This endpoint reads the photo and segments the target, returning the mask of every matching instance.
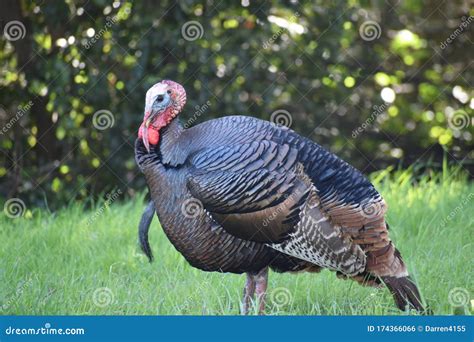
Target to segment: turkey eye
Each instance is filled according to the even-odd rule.
[[[167,94],[171,94],[171,90],[167,90]]]

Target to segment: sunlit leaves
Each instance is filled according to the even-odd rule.
[[[74,76],[74,82],[78,84],[85,84],[87,83],[89,79],[87,75],[84,73],[82,72]]]
[[[39,47],[43,49],[47,52],[48,52],[51,50],[52,44],[52,38],[50,34],[46,34],[40,33],[36,35],[35,36],[35,40]]]
[[[223,22],[223,27],[226,29],[234,29],[238,27],[239,25],[239,24],[238,20],[234,19],[228,19]]]
[[[397,33],[392,41],[391,46],[397,52],[401,51],[405,51],[410,48],[416,50],[426,46],[427,45],[425,40],[420,38],[418,35],[412,32],[407,29],[403,29]]]
[[[420,98],[421,98],[424,103],[430,103],[434,101],[437,97],[439,93],[439,91],[437,87],[431,84],[427,83],[421,83],[419,86],[418,90]]]
[[[372,159],[370,165],[377,168],[398,162],[398,158],[416,159],[422,150],[440,143],[452,154],[472,149],[472,125],[459,131],[449,126],[449,118],[459,110],[472,116],[472,77],[467,69],[465,40],[458,39],[442,52],[437,46],[448,37],[461,14],[454,5],[450,11],[437,10],[427,17],[423,1],[389,1],[374,5],[356,0],[337,2],[215,2],[211,4],[191,0],[180,2],[162,1],[154,3],[123,1],[106,2],[93,0],[79,5],[69,2],[38,2],[36,12],[28,18],[31,22],[32,62],[25,68],[18,64],[24,56],[16,54],[15,46],[4,42],[0,49],[0,103],[13,115],[19,103],[37,97],[45,101],[32,113],[24,116],[18,126],[21,135],[14,138],[13,129],[0,140],[0,147],[11,157],[16,144],[28,152],[24,170],[34,177],[40,172],[38,165],[46,161],[59,163],[44,182],[54,184],[55,195],[84,196],[113,186],[117,180],[109,171],[105,163],[120,177],[128,177],[136,170],[131,146],[143,114],[143,97],[148,87],[161,78],[172,78],[185,86],[188,98],[182,117],[186,121],[193,113],[195,107],[211,101],[211,110],[199,117],[196,123],[230,114],[245,114],[267,120],[275,108],[287,108],[293,117],[293,129],[323,145],[364,170],[368,166],[365,158],[358,158],[358,152]],[[92,114],[101,108],[114,112],[117,124],[110,130],[101,133],[92,127]],[[384,34],[370,43],[362,41],[358,30],[361,22],[372,19],[381,25]],[[204,27],[203,38],[190,42],[183,39],[181,29],[182,23],[195,19]],[[363,135],[349,142],[352,130],[362,124],[381,105],[385,107]],[[54,146],[45,146],[52,155],[43,156],[42,137],[49,127]],[[143,187],[143,179],[137,177],[131,186]],[[70,189],[72,182],[85,185],[79,189]],[[62,160],[71,151],[72,160]]]
[[[375,74],[374,78],[377,84],[383,87],[388,86],[390,83],[390,76],[385,73],[381,72],[379,72]]]
[[[70,170],[68,165],[61,165],[59,169],[59,171],[61,174],[65,174],[69,173]]]
[[[97,158],[93,158],[91,162],[91,163],[94,168],[98,168],[100,165],[100,160]]]
[[[51,183],[51,187],[52,191],[57,193],[58,192],[61,190],[62,186],[62,182],[59,177],[55,177]]]
[[[355,79],[353,77],[349,76],[347,76],[344,80],[344,84],[347,88],[351,88],[354,87],[355,83]]]

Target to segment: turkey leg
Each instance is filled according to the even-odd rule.
[[[251,273],[246,273],[247,276],[246,281],[244,288],[244,291],[242,303],[242,314],[244,315],[248,315],[249,313],[249,309],[251,305],[255,292],[256,284],[254,279],[254,275],[250,274]]]
[[[268,278],[268,268],[265,268],[257,273],[247,273],[247,277],[244,289],[244,294],[242,304],[242,314],[248,315],[251,304],[255,294],[256,294],[256,297],[258,305],[258,310],[259,314],[264,314],[265,306],[265,301],[266,293]]]
[[[258,309],[259,315],[263,315],[265,312],[265,307],[266,303],[265,301],[266,297],[266,293],[268,282],[268,267],[266,267],[255,276],[256,278],[256,294],[258,306]]]

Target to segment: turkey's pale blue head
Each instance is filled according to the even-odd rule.
[[[139,135],[148,151],[151,150],[149,146],[158,144],[159,138],[159,130],[167,125],[181,112],[186,102],[186,93],[183,87],[178,83],[168,80],[164,80],[154,85],[146,92],[144,120],[139,131]]]
[[[148,124],[151,122],[152,118],[162,112],[168,107],[171,102],[171,90],[169,89],[167,84],[161,82],[154,85],[147,91],[145,105],[145,113],[151,113],[148,118]]]

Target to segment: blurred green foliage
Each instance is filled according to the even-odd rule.
[[[2,38],[0,42],[0,124],[3,129],[0,133],[0,195],[25,197],[37,202],[61,203],[118,188],[129,194],[145,186],[134,161],[133,143],[143,115],[144,95],[148,87],[162,79],[171,79],[183,84],[187,91],[188,103],[181,117],[193,124],[223,115],[242,114],[269,120],[274,110],[283,109],[291,114],[292,128],[336,153],[365,172],[396,164],[406,166],[415,162],[434,167],[445,157],[453,163],[461,163],[472,170],[473,125],[472,24],[470,20],[474,12],[467,1],[358,1],[190,1],[77,1],[7,0],[1,15],[2,31],[13,20],[21,21],[25,29],[24,37],[17,40]],[[94,112],[105,109],[113,114],[113,127],[98,131],[93,124]]]

